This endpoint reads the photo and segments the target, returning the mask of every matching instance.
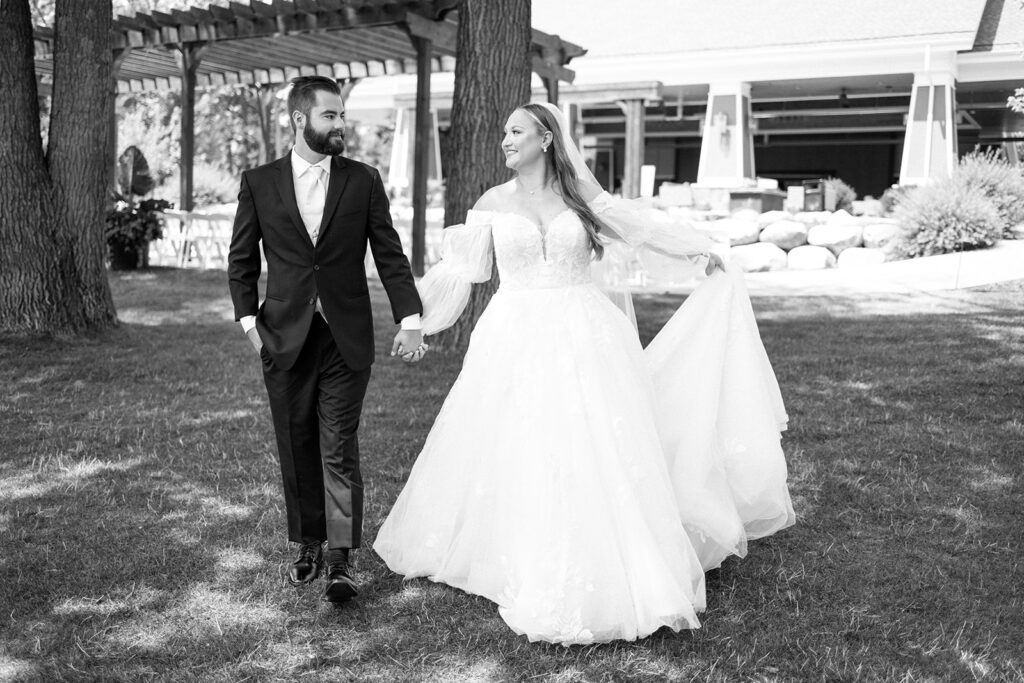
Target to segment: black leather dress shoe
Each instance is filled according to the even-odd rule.
[[[308,584],[319,576],[324,563],[322,544],[317,542],[314,543],[305,543],[300,546],[298,557],[289,569],[288,578],[291,585],[295,586]]]
[[[324,591],[324,599],[329,602],[336,603],[348,602],[358,594],[358,587],[352,576],[352,571],[347,559],[339,561],[332,558],[328,566],[327,581]]]

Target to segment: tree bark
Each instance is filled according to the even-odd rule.
[[[5,94],[0,104],[0,202],[0,330],[20,332],[77,332],[104,328],[117,323],[106,274],[104,226],[109,159],[110,68],[112,55],[110,46],[111,0],[84,3],[73,0],[56,1],[53,98],[46,155],[43,151],[33,56],[32,30],[29,0],[2,0],[0,14],[0,86]]]
[[[110,40],[112,17],[112,0],[92,0],[86,3],[75,0],[56,0],[53,106],[47,154],[57,207],[56,230],[59,261],[74,274],[67,296],[79,306],[85,329],[104,329],[117,323],[106,271],[105,215],[107,211],[110,173],[109,164],[113,156],[110,126],[112,99],[109,95],[113,56]]]
[[[446,186],[445,209],[445,225],[464,222],[467,212],[487,189],[507,181],[511,175],[500,152],[502,131],[507,118],[516,107],[529,101],[531,72],[531,0],[462,0],[458,7],[457,55],[450,136],[451,159]],[[441,349],[461,349],[467,344],[471,331],[497,286],[496,268],[490,282],[475,286],[465,313],[454,326],[430,341]]]
[[[42,149],[38,101],[33,59],[32,27],[28,0],[4,0],[0,5],[0,44],[5,46],[0,52],[0,90],[6,95],[0,99],[0,195],[0,328],[6,331],[53,331],[78,326],[81,321],[65,303],[68,273],[58,259],[53,230],[54,204],[51,199],[52,186]]]

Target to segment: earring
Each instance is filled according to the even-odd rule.
[[[548,147],[544,145],[542,145],[542,152],[545,153],[547,152]]]

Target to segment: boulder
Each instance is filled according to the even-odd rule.
[[[828,217],[826,222],[829,224],[845,224],[853,222],[858,222],[857,218],[850,213],[843,209],[841,209],[831,213]]]
[[[760,229],[757,222],[753,220],[734,218],[725,218],[714,221],[712,225],[712,229],[724,231],[728,235],[730,245],[735,246],[755,243],[757,242]]]
[[[763,227],[772,223],[782,220],[791,220],[793,215],[789,212],[780,210],[773,210],[771,211],[763,212],[757,216],[757,221],[759,225]]]
[[[838,267],[843,268],[854,268],[878,265],[886,262],[887,258],[885,250],[878,248],[852,247],[842,251],[838,258],[837,263]]]
[[[793,215],[792,218],[809,226],[809,227],[827,222],[832,215],[830,212],[822,211],[802,211]]]
[[[760,215],[756,210],[747,208],[745,209],[738,209],[732,212],[730,217],[733,218],[743,220],[749,220],[757,222]]]
[[[809,229],[807,240],[810,245],[826,247],[838,256],[844,249],[861,246],[863,242],[863,231],[858,223],[831,223],[813,226]]]
[[[791,270],[817,270],[831,268],[836,265],[836,258],[830,250],[821,246],[804,245],[796,247],[787,254],[787,267]]]
[[[893,223],[871,223],[863,227],[863,238],[864,246],[870,248],[883,248],[899,235],[899,228],[897,224]]]
[[[852,202],[852,213],[856,215],[872,217],[881,217],[885,214],[884,206],[881,201],[872,197],[866,197],[862,200],[856,200]]]
[[[756,272],[780,270],[784,269],[787,264],[786,252],[773,244],[760,242],[732,247],[729,251],[729,263],[738,265],[745,272]]]
[[[807,243],[808,227],[803,223],[793,220],[779,220],[764,227],[759,236],[759,241],[771,243],[787,251]]]

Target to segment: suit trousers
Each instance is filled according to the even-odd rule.
[[[328,548],[356,548],[360,546],[363,511],[363,494],[357,434],[363,401],[370,376],[370,368],[354,371],[345,364],[324,318],[317,312],[295,366],[288,370],[277,369],[265,348],[261,354],[265,379],[278,448],[287,513],[289,540],[304,543],[328,541]]]

